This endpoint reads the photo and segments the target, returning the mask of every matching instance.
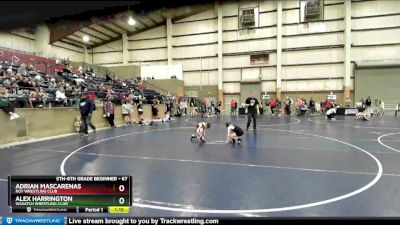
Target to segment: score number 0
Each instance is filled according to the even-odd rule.
[[[120,192],[124,192],[125,190],[125,186],[124,185],[120,185],[118,188],[118,189]],[[120,197],[119,200],[119,202],[122,206],[125,202],[125,198],[124,197]]]

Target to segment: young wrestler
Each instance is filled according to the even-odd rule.
[[[369,121],[372,115],[372,112],[370,108],[367,108],[362,112],[357,113],[355,118],[356,120],[362,118],[364,120],[365,120]]]
[[[191,140],[192,142],[196,137],[200,142],[205,143],[205,129],[209,129],[211,125],[210,122],[201,122],[197,124],[196,131],[197,137],[193,134],[192,133]]]
[[[243,135],[243,129],[238,126],[233,124],[229,122],[226,123],[227,131],[227,138],[226,143],[232,142],[231,143],[235,144],[236,141],[239,144],[241,144],[242,140],[240,137]]]

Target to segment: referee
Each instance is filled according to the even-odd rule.
[[[246,128],[247,132],[250,126],[252,118],[253,120],[253,127],[255,132],[256,130],[256,122],[257,114],[259,113],[258,110],[259,103],[257,99],[256,97],[255,99],[256,94],[253,90],[252,95],[252,96],[247,98],[245,104],[247,107],[248,115],[247,130]]]

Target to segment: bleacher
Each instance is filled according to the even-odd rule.
[[[0,87],[6,88],[9,95],[9,99],[15,103],[16,107],[26,107],[30,92],[39,89],[48,94],[47,101],[53,106],[63,105],[56,101],[55,93],[59,89],[63,89],[68,100],[68,106],[75,106],[75,103],[79,101],[81,94],[94,94],[97,99],[103,100],[107,97],[111,97],[114,104],[119,104],[130,95],[135,102],[143,101],[143,103],[151,103],[155,98],[163,102],[163,97],[160,93],[145,87],[141,90],[139,86],[139,80],[135,79],[127,79],[123,80],[110,78],[105,75],[95,74],[89,70],[77,74],[68,69],[65,61],[60,65],[46,63],[47,67],[51,67],[51,74],[45,73],[49,70],[45,67],[45,71],[38,69],[33,65],[32,57],[24,57],[25,61],[13,55],[10,60],[5,60],[3,52],[3,59],[0,59]],[[38,99],[32,102],[37,105],[42,100]],[[25,69],[23,64],[27,65]]]

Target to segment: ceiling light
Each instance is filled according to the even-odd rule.
[[[83,37],[83,41],[86,42],[90,41],[89,40],[89,36],[85,35]]]
[[[136,21],[131,17],[129,17],[128,22],[128,24],[132,26],[135,25]]]

